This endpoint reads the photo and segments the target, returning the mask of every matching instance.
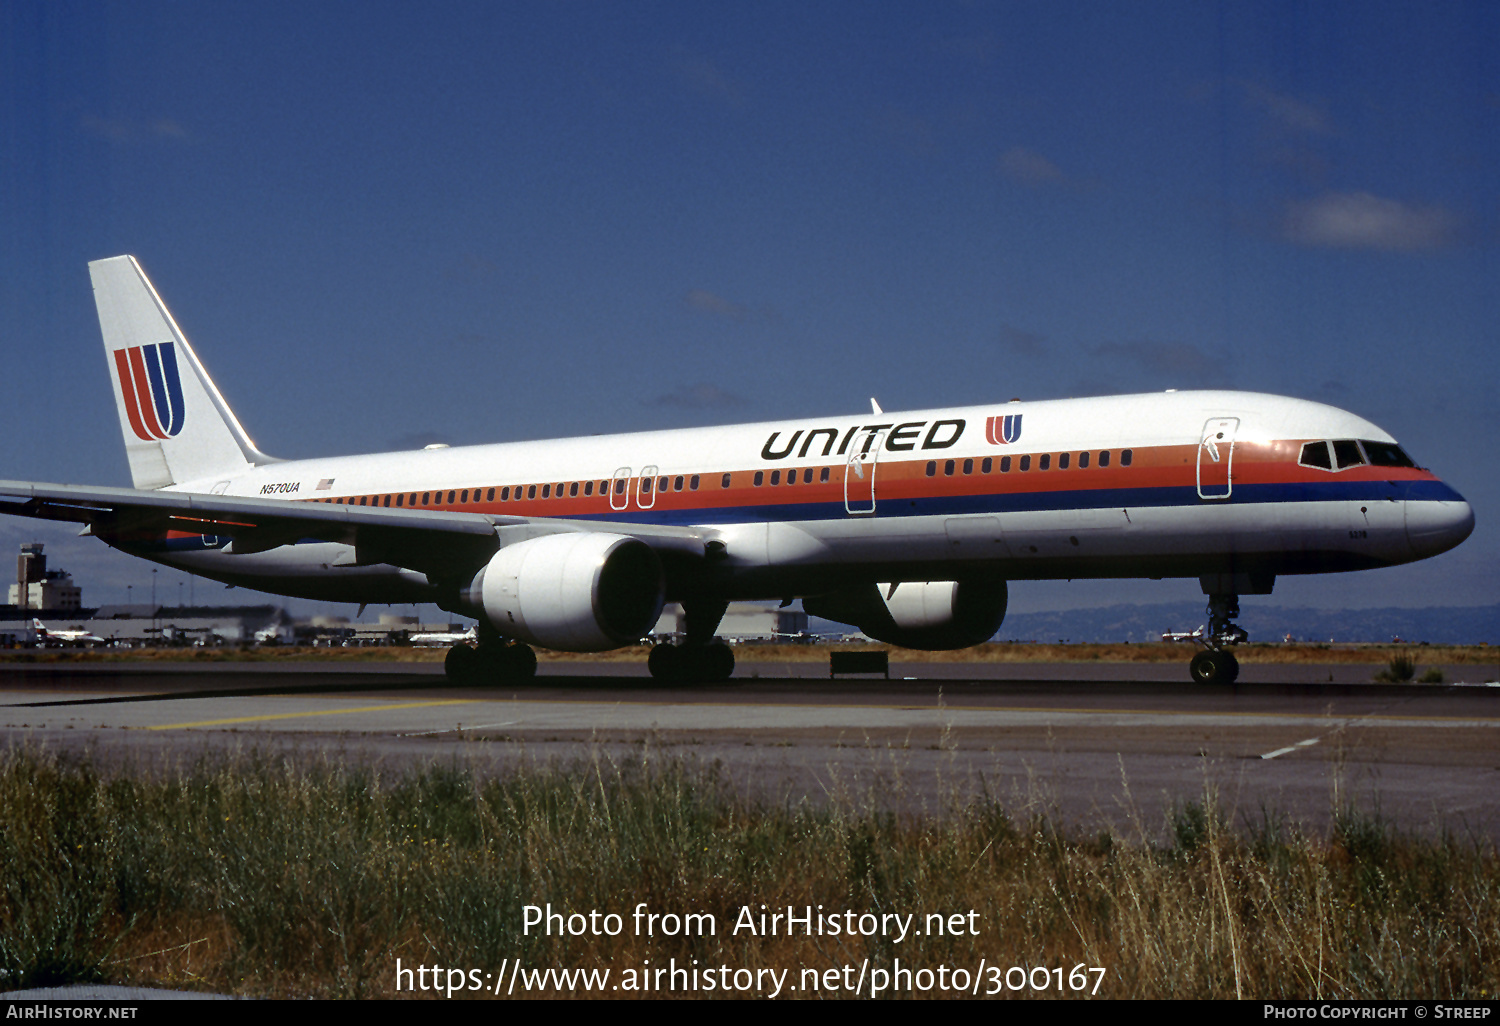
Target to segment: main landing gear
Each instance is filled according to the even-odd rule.
[[[445,659],[445,672],[450,683],[460,686],[485,686],[527,681],[535,676],[537,660],[534,651],[527,645],[496,638],[482,640],[477,647],[461,644],[451,647]]]
[[[684,600],[685,637],[682,644],[661,643],[654,646],[648,658],[648,668],[653,678],[663,683],[717,682],[729,679],[733,672],[735,660],[732,649],[714,636],[727,608],[726,601],[699,598]]]

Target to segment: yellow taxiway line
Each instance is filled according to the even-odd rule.
[[[335,715],[461,704],[470,704],[472,700],[446,700],[395,704],[343,709],[337,709],[303,712],[272,714],[149,726],[148,730],[161,730],[190,728],[225,725],[316,716]]]

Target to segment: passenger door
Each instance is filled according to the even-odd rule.
[[[844,493],[846,512],[851,515],[867,515],[875,513],[875,479],[878,460],[886,429],[861,430],[853,439],[846,462]]]
[[[1201,500],[1227,500],[1232,494],[1232,464],[1235,436],[1239,422],[1239,418],[1210,418],[1204,425],[1197,452],[1197,493]]]

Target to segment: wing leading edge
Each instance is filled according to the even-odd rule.
[[[422,572],[430,578],[455,578],[476,572],[500,547],[547,534],[598,531],[634,536],[658,551],[703,557],[708,538],[698,529],[655,525],[602,524],[586,521],[501,516],[450,511],[424,511],[278,500],[188,492],[0,481],[0,513],[85,524],[89,532],[108,542],[133,536],[160,536],[169,531],[230,538],[225,555],[258,553],[306,539],[350,545],[355,552],[354,566],[389,564]]]

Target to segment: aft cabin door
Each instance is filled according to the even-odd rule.
[[[1239,418],[1213,418],[1205,422],[1197,452],[1197,491],[1201,500],[1222,500],[1230,498],[1232,491],[1232,464],[1235,436],[1239,422]]]
[[[632,467],[621,467],[616,470],[612,478],[609,498],[611,509],[617,511],[623,511],[628,507],[630,499],[630,487],[632,476]]]
[[[846,513],[853,515],[867,515],[875,513],[875,481],[878,458],[885,433],[884,429],[862,431],[856,435],[851,444],[846,463],[844,490]]]

